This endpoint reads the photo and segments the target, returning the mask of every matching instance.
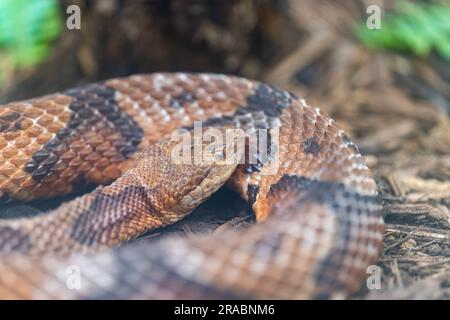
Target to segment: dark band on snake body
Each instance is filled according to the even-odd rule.
[[[249,200],[249,204],[252,205],[256,200],[257,194],[258,196],[259,187],[256,185],[254,185],[250,184],[249,186],[248,184],[247,195]]]
[[[120,109],[115,98],[116,90],[100,83],[93,86],[82,87],[66,91],[66,94],[74,98],[70,107],[74,113],[70,121],[68,126],[73,129],[86,127],[94,124],[98,121],[105,121],[105,117],[121,135],[124,141],[124,146],[118,146],[118,151],[126,157],[135,152],[143,136],[143,131],[135,121],[127,114]]]
[[[247,98],[247,105],[237,110],[237,114],[240,115],[256,111],[258,112],[262,111],[269,117],[279,117],[283,109],[287,108],[291,105],[292,101],[291,95],[290,95],[285,91],[269,85],[265,84],[259,84],[256,88],[255,92]]]
[[[340,206],[336,199],[339,195],[340,196],[349,200],[354,200],[358,203],[367,204],[377,207],[380,203],[379,197],[375,195],[362,195],[358,192],[353,190],[341,183],[330,181],[320,181],[305,177],[288,175],[284,175],[277,183],[272,185],[270,189],[270,194],[275,194],[278,192],[294,190],[301,191],[307,191],[306,195],[300,194],[303,196],[300,199],[304,197],[312,200],[318,203],[324,203],[335,209],[347,209]],[[369,210],[368,210],[367,214],[377,213]],[[362,213],[358,210],[356,210],[358,214]]]
[[[72,114],[67,127],[60,130],[55,138],[46,143],[42,150],[37,151],[29,162],[25,166],[26,172],[30,173],[36,181],[40,181],[46,177],[51,171],[54,165],[58,160],[57,150],[55,147],[63,144],[70,145],[70,142],[85,131],[91,130],[89,128],[103,122],[107,127],[110,123],[115,131],[119,132],[122,137],[122,143],[117,143],[116,150],[126,158],[135,152],[143,137],[143,130],[131,117],[124,112],[122,112],[115,99],[116,90],[101,83],[93,85],[84,86],[68,90],[63,93],[73,98],[69,108],[72,112]]]
[[[345,143],[350,147],[357,153],[359,153],[359,150],[356,144],[353,143],[353,142],[347,134],[343,134],[342,137]]]
[[[21,125],[20,125],[22,117],[20,113],[16,112],[13,112],[9,114],[4,116],[0,116],[0,133],[3,132],[12,132],[17,131],[21,129]]]
[[[0,226],[0,234],[2,234],[3,238],[7,240],[6,244],[0,242],[0,247],[4,247],[8,246],[12,252],[19,252],[25,254],[28,252],[31,247],[31,241],[30,236],[20,230],[17,230],[7,226]]]
[[[286,92],[275,87],[265,84],[258,84],[253,94],[248,96],[246,100],[246,105],[242,106],[236,110],[234,114],[230,116],[224,116],[216,118],[211,118],[202,122],[202,127],[215,127],[238,123],[244,130],[246,125],[244,116],[257,112],[262,112],[266,118],[278,118],[281,114],[282,110],[289,107],[291,105],[293,96]],[[271,128],[267,124],[259,125],[256,122],[255,129],[266,129],[266,144],[267,148],[266,153],[267,157],[264,161],[259,157],[256,159],[251,159],[252,161],[247,165],[245,169],[247,173],[260,172],[263,164],[271,159],[272,151],[272,141],[269,129]],[[193,130],[194,126],[185,127],[183,128],[189,130]],[[261,154],[261,150],[258,151],[257,156]]]
[[[44,296],[100,298],[119,297],[159,297],[163,291],[171,298],[232,297],[289,298],[334,297],[334,293],[346,295],[355,292],[363,280],[367,266],[376,262],[382,245],[383,224],[375,183],[357,148],[333,120],[287,91],[246,79],[229,76],[206,74],[160,74],[138,75],[104,82],[74,89],[62,93],[6,105],[0,112],[0,131],[0,192],[20,201],[65,194],[74,190],[74,183],[80,179],[99,184],[112,183],[63,205],[43,217],[13,221],[0,221],[0,257],[10,265],[0,263],[0,296],[38,297],[32,286],[43,287]],[[147,231],[181,219],[227,181],[230,186],[252,205],[258,224],[240,231],[228,230],[207,236],[180,239],[171,237],[152,243],[139,242],[87,257],[75,252],[105,248],[136,237]],[[202,127],[240,128],[251,133],[266,129],[267,151],[268,157],[252,154],[240,165],[194,164],[180,167],[169,159],[174,145],[168,138],[173,131],[182,127],[193,129],[194,121],[202,121]],[[86,270],[101,270],[114,276],[103,289],[104,281],[91,275],[92,288],[81,292],[67,291],[65,286],[55,290],[56,271],[72,262],[80,262]],[[16,293],[5,272],[11,272],[28,291]],[[272,176],[266,169],[265,164],[279,164]],[[55,255],[56,260],[44,261],[42,254]],[[279,144],[271,145],[276,133]],[[27,255],[14,256],[18,250]]]
[[[317,143],[315,138],[313,137],[306,139],[303,144],[303,149],[306,154],[310,153],[314,155],[315,157],[320,151],[320,145]]]
[[[167,290],[176,292],[176,297],[180,299],[184,298],[193,299],[200,299],[205,296],[209,299],[245,299],[246,297],[230,291],[208,286],[183,276],[177,273],[164,262],[164,256],[156,257],[152,258],[152,262],[143,269],[135,270],[123,267],[129,264],[130,257],[125,254],[123,249],[119,248],[113,258],[117,261],[116,265],[120,268],[114,272],[118,275],[114,278],[115,286],[125,289],[117,292],[115,298],[120,299],[124,299],[134,295],[139,288],[142,288],[142,279],[137,278],[133,279],[132,273],[146,274],[147,281],[161,281],[161,287]],[[111,299],[111,291],[99,289],[94,295],[89,297],[91,299]],[[156,275],[164,276],[158,279],[151,279]],[[145,256],[145,251],[141,254]]]

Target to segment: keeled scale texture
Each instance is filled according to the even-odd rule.
[[[32,100],[8,104],[0,108],[0,191],[3,200],[14,199],[25,200],[68,193],[86,183],[107,183],[122,176],[112,184],[65,204],[44,216],[0,222],[0,297],[49,298],[211,298],[217,297],[308,298],[343,297],[357,290],[365,276],[367,266],[375,262],[381,248],[383,225],[375,184],[356,147],[331,118],[285,91],[263,84],[240,78],[208,74],[168,74],[162,73],[111,80]],[[279,145],[269,152],[279,157],[251,164],[231,165],[209,164],[180,166],[173,164],[169,155],[175,144],[167,140],[173,130],[181,127],[190,129],[196,120],[203,120],[203,126],[232,126],[250,130],[267,128],[271,138],[279,128]],[[191,239],[167,239],[154,244],[132,243],[116,249],[93,253],[97,250],[134,238],[146,230],[168,224],[181,219],[225,182],[252,204],[259,224],[238,233],[233,231]],[[80,291],[67,290],[66,267],[76,265],[81,268],[83,285]],[[275,174],[268,174],[274,160],[280,162]]]

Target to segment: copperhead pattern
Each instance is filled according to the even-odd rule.
[[[366,268],[377,261],[380,252],[384,227],[376,185],[356,146],[330,117],[288,92],[269,85],[237,77],[213,74],[157,73],[109,80],[29,100],[9,103],[0,107],[0,197],[2,201],[25,201],[68,194],[90,182],[101,185],[92,192],[65,203],[53,211],[30,218],[3,219],[0,224],[0,298],[229,298],[345,298],[359,289],[367,274]],[[174,164],[170,155],[175,145],[170,134],[178,128],[191,129],[195,121],[202,121],[203,127],[257,129],[278,130],[278,169],[272,175],[265,172],[271,163],[211,164]],[[225,183],[252,205],[258,223],[246,229],[190,238],[164,238],[154,243],[130,241],[146,231],[173,223],[184,217]],[[69,266],[80,267],[82,284],[78,291],[68,288],[66,271]]]

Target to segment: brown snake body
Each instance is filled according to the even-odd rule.
[[[282,298],[340,298],[355,293],[367,275],[366,270],[379,257],[384,227],[375,183],[357,148],[343,131],[325,114],[289,93],[271,86],[241,78],[213,74],[157,73],[110,80],[30,100],[10,103],[0,107],[0,197],[3,201],[16,200],[24,201],[67,194],[88,183],[103,184],[92,192],[62,205],[53,211],[31,218],[3,219],[0,223],[0,298]],[[236,164],[214,163],[174,164],[171,157],[176,143],[169,137],[176,128],[184,128],[190,132],[195,121],[202,121],[203,128],[241,128],[248,130],[266,129],[272,139],[277,136],[278,144],[267,161]],[[225,183],[252,205],[258,224],[239,232],[228,230],[221,233],[190,238],[166,238],[154,243],[130,242],[113,249],[106,249],[137,237],[145,231],[172,223],[183,218]],[[81,286],[75,290],[68,285],[68,270],[74,266],[80,270]],[[275,172],[268,172],[276,154],[278,163]]]

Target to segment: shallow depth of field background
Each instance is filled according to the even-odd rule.
[[[176,0],[147,1],[99,0],[95,1],[17,0],[1,0],[0,5],[0,103],[28,98],[69,88],[76,85],[128,74],[162,71],[203,71],[235,74],[263,81],[289,90],[331,114],[357,143],[376,177],[384,207],[383,211],[387,225],[383,255],[378,264],[383,269],[382,290],[373,291],[361,290],[355,298],[450,298],[450,1],[303,0],[248,0],[208,1]],[[196,233],[219,232],[225,229],[245,227],[253,221],[252,211],[235,195],[228,190],[222,190],[189,217],[174,226],[145,235],[138,241],[148,241],[175,233],[194,237]],[[18,213],[27,216],[58,205],[62,199],[24,204],[3,205],[0,209],[0,217],[10,218]],[[68,30],[66,26],[66,7],[75,3],[81,8],[81,30]],[[371,4],[381,8],[381,30],[367,29],[367,9]]]

